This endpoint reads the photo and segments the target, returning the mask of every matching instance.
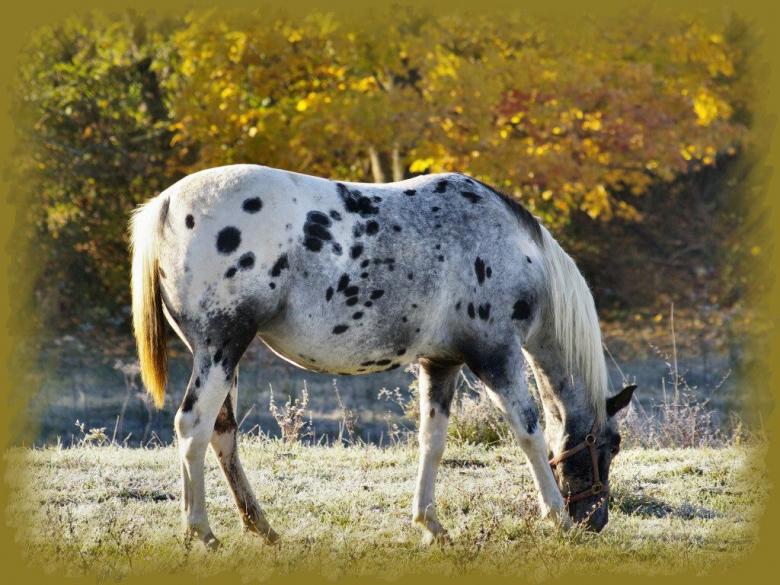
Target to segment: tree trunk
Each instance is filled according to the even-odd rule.
[[[399,145],[394,142],[391,155],[392,159],[392,167],[393,181],[400,181],[404,179],[404,170],[401,159]]]
[[[373,145],[369,145],[368,150],[374,182],[377,183],[382,183],[386,182],[384,170],[383,170],[379,153]]]

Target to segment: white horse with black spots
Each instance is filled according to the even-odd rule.
[[[630,401],[633,386],[607,399],[607,377],[597,316],[590,291],[575,265],[543,226],[517,202],[476,180],[460,174],[435,174],[388,184],[338,182],[256,165],[236,165],[206,170],[187,176],[138,209],[132,217],[132,286],[134,326],[144,383],[158,405],[163,404],[166,381],[165,319],[193,353],[193,372],[175,419],[182,473],[182,508],[187,531],[209,545],[217,544],[206,517],[203,458],[210,443],[218,458],[245,526],[272,542],[278,538],[255,499],[237,454],[237,363],[256,334],[275,353],[295,365],[312,371],[351,375],[390,370],[416,360],[420,366],[419,468],[412,508],[412,519],[422,526],[427,540],[447,538],[435,508],[434,485],[445,442],[451,402],[459,370],[465,363],[487,387],[489,397],[506,418],[528,460],[539,495],[542,514],[563,523],[582,521],[598,531],[607,523],[608,469],[620,442],[613,415]],[[528,390],[524,372],[526,362],[532,367],[545,413],[546,429],[540,429],[538,408]]]

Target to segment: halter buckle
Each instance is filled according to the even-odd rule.
[[[591,493],[594,495],[600,494],[603,489],[603,484],[600,482],[595,482],[591,487]]]
[[[594,434],[587,434],[585,438],[585,443],[588,445],[595,445],[596,441],[596,438]]]

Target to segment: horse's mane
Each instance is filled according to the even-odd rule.
[[[546,279],[550,301],[548,306],[555,333],[563,352],[563,358],[569,371],[579,374],[589,394],[589,399],[599,426],[603,424],[606,418],[606,399],[608,379],[602,345],[600,327],[593,298],[588,286],[573,260],[560,246],[545,227],[541,227],[546,271]]]
[[[499,197],[543,251],[546,270],[546,281],[550,298],[549,311],[556,337],[561,347],[565,364],[568,370],[580,376],[586,388],[598,425],[602,425],[606,418],[607,373],[602,346],[600,327],[593,298],[587,283],[574,262],[536,217],[514,198],[470,176],[472,180]]]

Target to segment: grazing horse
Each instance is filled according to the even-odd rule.
[[[542,514],[562,522],[583,521],[597,531],[607,523],[608,469],[620,442],[613,415],[631,400],[633,386],[608,399],[607,376],[596,310],[586,283],[573,262],[543,226],[522,205],[479,181],[460,174],[434,174],[383,185],[340,182],[254,165],[231,165],[190,174],[138,209],[132,217],[132,287],[134,327],[144,383],[158,406],[163,404],[167,373],[165,319],[193,354],[193,371],[175,419],[182,475],[182,508],[187,530],[208,545],[217,544],[206,517],[203,456],[211,443],[245,526],[272,542],[278,538],[255,499],[237,453],[237,375],[240,358],[256,334],[276,354],[299,367],[318,372],[351,375],[391,370],[416,360],[420,364],[419,468],[412,508],[413,520],[422,526],[426,541],[447,537],[435,510],[434,483],[443,452],[456,378],[465,363],[487,387],[488,396],[506,418],[529,463],[539,495]],[[536,377],[547,428],[540,429],[539,413],[525,381],[526,362]]]

